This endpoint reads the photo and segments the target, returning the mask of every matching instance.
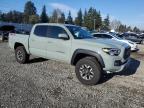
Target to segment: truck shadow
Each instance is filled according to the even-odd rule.
[[[130,58],[130,60],[131,60],[128,68],[122,71],[117,73],[113,73],[104,75],[100,82],[98,83],[100,84],[104,83],[111,79],[115,76],[128,76],[132,75],[136,73],[138,68],[140,65],[140,61],[133,58]]]
[[[41,62],[48,61],[48,59],[40,58],[33,58],[29,60],[28,64],[36,63]]]

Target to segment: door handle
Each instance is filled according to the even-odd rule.
[[[49,43],[53,43],[50,41],[46,42]]]
[[[35,39],[31,39],[31,41],[35,41]]]

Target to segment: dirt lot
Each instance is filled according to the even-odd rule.
[[[131,60],[130,68],[126,71],[118,74],[112,74],[107,76],[102,80],[100,84],[93,86],[86,86],[81,84],[77,79],[74,71],[74,67],[64,63],[47,60],[40,58],[31,58],[30,63],[22,65],[15,61],[14,53],[8,47],[7,43],[0,43],[0,108],[35,108],[39,107],[44,108],[144,108],[144,45],[139,46],[141,50],[137,53],[132,53]]]

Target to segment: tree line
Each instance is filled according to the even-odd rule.
[[[119,21],[116,20],[110,21],[110,19],[109,15],[105,16],[107,17],[103,19],[102,18],[100,11],[97,11],[95,8],[91,7],[87,10],[85,9],[84,13],[80,8],[78,12],[77,11],[77,16],[73,19],[72,15],[70,10],[66,18],[64,11],[63,13],[60,9],[54,9],[51,16],[47,14],[46,10],[46,6],[44,5],[42,9],[42,11],[40,15],[37,14],[37,10],[33,2],[31,1],[27,1],[24,7],[24,12],[20,12],[15,10],[7,12],[8,13],[2,13],[0,10],[0,21],[8,22],[21,23],[29,24],[42,23],[59,23],[74,24],[80,26],[82,26],[86,27],[90,30],[104,30],[109,31],[107,30],[113,29],[119,32],[124,32],[129,31],[140,32],[139,28],[135,27],[132,30],[132,27],[124,25]]]

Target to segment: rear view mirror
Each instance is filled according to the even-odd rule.
[[[69,38],[67,34],[61,33],[63,34],[59,34],[58,36],[59,38],[64,40],[68,40]]]

